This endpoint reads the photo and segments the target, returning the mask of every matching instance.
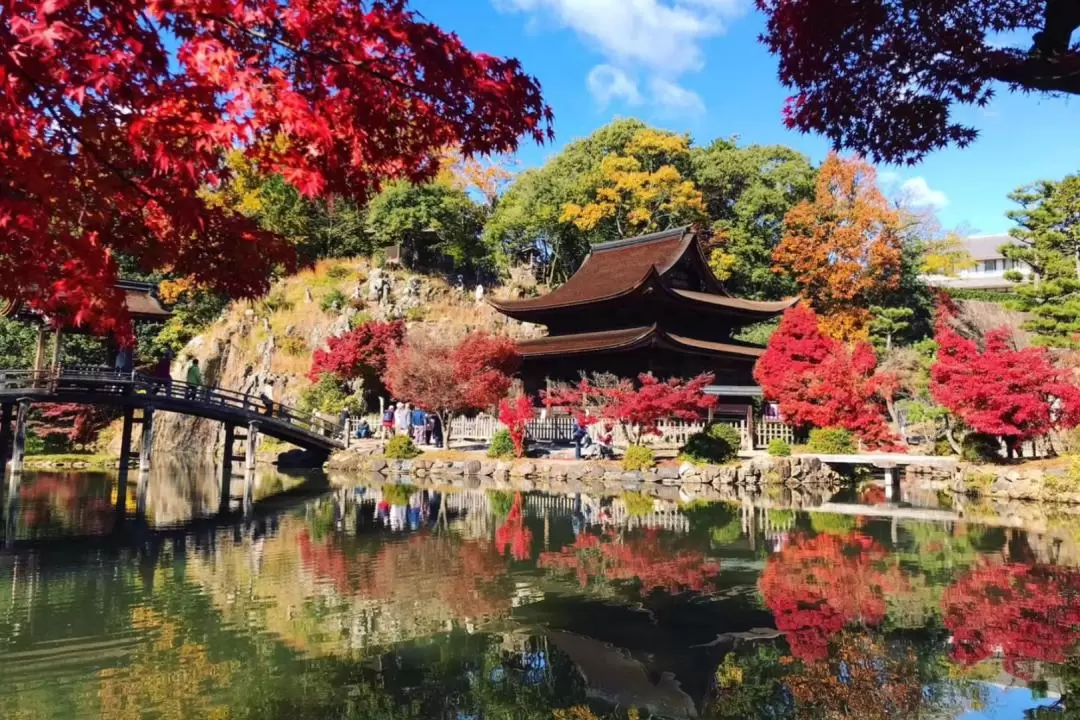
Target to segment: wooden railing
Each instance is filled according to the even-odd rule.
[[[246,415],[251,419],[286,424],[308,433],[339,442],[343,434],[340,424],[278,403],[264,404],[259,397],[227,389],[198,385],[131,372],[119,372],[96,368],[78,367],[43,371],[13,370],[0,370],[0,394],[11,396],[26,392],[53,394],[81,392],[97,395],[146,395],[147,399],[158,398],[198,405],[208,408],[218,407],[227,408]]]

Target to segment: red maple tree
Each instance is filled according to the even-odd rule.
[[[634,444],[640,444],[644,435],[660,435],[659,422],[666,419],[698,420],[712,407],[716,406],[717,398],[706,394],[704,389],[713,383],[714,375],[706,373],[689,380],[674,378],[662,382],[649,373],[639,374],[637,386],[630,379],[622,379],[610,384],[599,384],[584,378],[575,385],[541,391],[541,398],[546,407],[570,407],[581,424],[590,424],[602,418],[618,422],[627,438]]]
[[[797,93],[788,99],[783,114],[788,127],[824,135],[835,144],[885,162],[917,161],[928,152],[954,143],[963,147],[975,139],[977,132],[952,118],[952,104],[984,106],[992,98],[994,80],[1028,91],[1080,93],[1080,50],[1069,41],[1080,20],[1075,0],[1040,0],[1032,3],[1004,0],[908,0],[904,2],[852,2],[848,0],[756,0],[769,19],[762,40],[780,59],[780,79]],[[1002,44],[1001,38],[1040,27],[1031,49]]]
[[[818,316],[808,307],[798,305],[786,311],[777,330],[771,337],[767,349],[755,365],[754,376],[768,399],[779,403],[781,414],[785,422],[798,426],[841,427],[856,433],[868,447],[891,447],[898,441],[884,418],[884,399],[893,384],[892,376],[878,371],[875,353],[867,343],[846,344],[821,332]]]
[[[974,664],[1001,651],[1007,671],[1025,679],[1033,675],[1026,669],[1033,662],[1064,663],[1080,645],[1080,573],[1073,570],[1041,565],[991,563],[978,568],[961,578],[946,590],[942,601],[945,626],[953,633],[952,656],[965,665]]]
[[[515,457],[522,458],[525,454],[525,441],[528,423],[535,419],[536,413],[532,400],[528,395],[521,394],[512,401],[506,399],[500,400],[498,418],[501,423],[506,426],[514,446]]]
[[[45,441],[69,446],[76,444],[88,444],[94,441],[99,433],[116,415],[115,411],[108,408],[70,403],[42,403],[34,406],[33,415],[28,425],[33,434]]]
[[[477,332],[469,335],[455,344],[429,338],[419,338],[401,345],[390,354],[383,379],[386,386],[395,397],[437,414],[443,426],[443,446],[449,448],[451,420],[458,414],[492,410],[507,393],[512,383],[512,376],[520,366],[520,356],[512,340]]]
[[[884,620],[887,607],[887,597],[904,589],[905,581],[899,567],[888,551],[873,539],[859,532],[845,537],[829,534],[796,534],[781,552],[770,555],[759,581],[759,589],[776,622],[777,628],[785,633],[794,656],[805,661],[821,660],[827,657],[829,639],[849,625],[878,625]]]
[[[513,150],[523,134],[541,141],[550,135],[551,114],[534,79],[522,72],[517,61],[468,51],[457,36],[421,19],[404,0],[380,0],[368,3],[331,0],[0,0],[0,283],[0,297],[23,302],[53,318],[131,337],[121,291],[115,289],[118,254],[134,260],[144,270],[164,270],[232,295],[251,296],[265,292],[270,271],[295,259],[290,242],[262,231],[244,216],[208,206],[199,190],[227,179],[222,150],[238,148],[263,172],[277,174],[307,196],[348,196],[362,202],[387,178],[430,179],[438,171],[438,151],[453,144],[466,155]]]
[[[1039,347],[1016,349],[1012,346],[1010,330],[1003,328],[988,332],[982,339],[982,347],[974,340],[962,336],[953,326],[954,308],[948,304],[941,304],[936,323],[937,360],[931,368],[931,393],[935,400],[959,418],[972,430],[1002,437],[1011,451],[1020,442],[1045,435],[1053,429],[1074,427],[1080,424],[1080,392],[1069,371],[1055,367],[1047,350]]]
[[[386,369],[387,358],[392,350],[405,339],[405,323],[400,320],[386,322],[371,321],[360,325],[340,336],[328,338],[326,349],[317,349],[313,354],[308,377],[314,383],[325,373],[329,373],[342,380],[363,379],[366,384],[379,379]]]

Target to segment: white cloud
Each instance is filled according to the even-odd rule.
[[[605,107],[616,99],[621,99],[632,105],[640,104],[642,100],[637,84],[625,71],[610,65],[603,64],[592,68],[587,78],[588,89],[601,107]]]
[[[684,113],[699,114],[705,111],[704,103],[698,94],[673,82],[655,76],[650,83],[651,97],[654,103],[667,111],[674,113]]]
[[[644,69],[657,82],[682,90],[675,82],[682,73],[701,70],[706,62],[701,43],[725,32],[729,22],[743,14],[750,5],[750,0],[493,0],[496,6],[505,11],[527,13],[534,28],[550,24],[573,31],[609,61],[606,66],[620,71],[629,79],[631,69]],[[619,93],[608,98],[621,97],[632,102],[635,95],[622,83]],[[694,108],[700,104],[700,98],[684,89],[683,102],[688,102],[687,93],[695,99]],[[593,91],[595,67],[589,78],[589,88]],[[663,95],[669,99],[670,93],[659,92],[653,87],[653,96]],[[615,77],[607,70],[606,80]]]
[[[900,186],[899,193],[903,203],[912,207],[929,207],[939,211],[950,203],[946,194],[942,191],[932,189],[924,177],[919,176],[904,181]]]

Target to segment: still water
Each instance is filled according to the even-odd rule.
[[[1080,528],[1057,522],[1053,534],[1001,528],[991,515],[978,522],[917,521],[762,508],[727,503],[680,505],[632,496],[607,498],[456,489],[417,491],[398,486],[321,492],[295,478],[263,478],[263,494],[288,491],[255,503],[250,513],[213,520],[199,518],[216,504],[212,478],[175,478],[148,503],[149,520],[116,517],[113,478],[92,474],[25,475],[16,495],[7,498],[0,562],[0,718],[437,718],[442,719],[625,718],[634,707],[642,718],[1077,718],[1080,687]]]

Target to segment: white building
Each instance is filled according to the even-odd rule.
[[[1026,275],[1031,269],[1023,262],[1006,259],[999,249],[1003,245],[1015,243],[1015,239],[1008,235],[984,235],[965,238],[964,247],[969,252],[976,264],[973,268],[960,271],[956,277],[936,276],[926,276],[926,280],[931,286],[960,289],[1003,290],[1011,289],[1017,285],[1004,277],[1007,271],[1016,270]]]

